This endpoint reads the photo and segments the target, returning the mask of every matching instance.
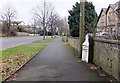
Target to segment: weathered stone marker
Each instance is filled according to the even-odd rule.
[[[82,56],[82,60],[88,63],[89,57],[89,35],[87,34],[85,38],[85,42],[83,43]]]

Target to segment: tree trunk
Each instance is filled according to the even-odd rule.
[[[43,40],[45,40],[46,29],[45,24],[45,17],[46,15],[45,10],[46,12],[45,7],[45,3],[46,5],[45,0],[44,1],[44,14],[43,21],[43,25],[44,31]]]
[[[43,40],[45,40],[46,30],[45,26],[44,29]]]
[[[9,23],[8,26],[8,31],[7,36],[10,36],[10,27],[11,27]]]
[[[51,25],[51,39],[53,36],[53,29]]]

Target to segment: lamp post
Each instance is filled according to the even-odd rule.
[[[84,20],[84,16],[85,4],[85,0],[80,0],[80,22],[79,35],[79,58],[82,58],[82,46],[84,39],[84,24],[85,24]]]

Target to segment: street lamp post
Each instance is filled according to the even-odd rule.
[[[82,46],[84,39],[84,24],[85,24],[84,20],[84,16],[85,4],[85,0],[80,0],[80,22],[79,35],[79,58],[82,58]]]

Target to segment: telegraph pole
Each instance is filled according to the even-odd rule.
[[[84,12],[85,8],[85,0],[80,0],[80,22],[79,35],[79,58],[82,58],[82,46],[84,39],[84,25],[85,23],[84,18],[85,12],[84,14],[85,10]]]

